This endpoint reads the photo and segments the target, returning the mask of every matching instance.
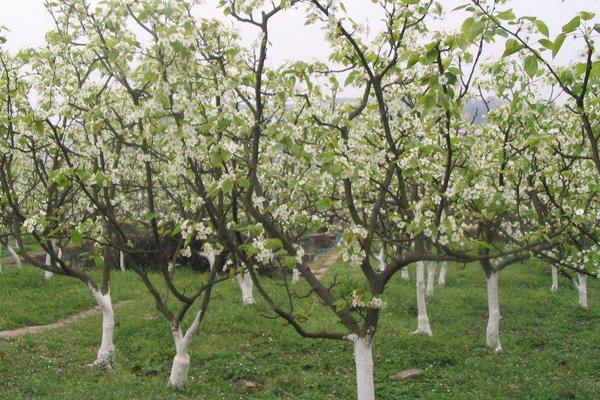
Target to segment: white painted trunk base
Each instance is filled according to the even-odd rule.
[[[174,357],[168,385],[180,389],[184,388],[187,381],[190,363],[190,359],[188,350],[189,346],[189,342],[182,334],[180,330],[174,331],[174,338],[176,349],[176,356]]]
[[[253,282],[250,273],[246,272],[236,274],[236,278],[240,287],[242,295],[242,301],[244,305],[254,304],[255,302],[253,295]]]
[[[588,309],[587,283],[587,275],[578,272],[578,282],[575,282],[575,286],[578,292],[579,306],[584,309]]]
[[[412,333],[417,334],[423,333],[432,336],[432,332],[431,330],[427,313],[425,295],[425,270],[424,263],[421,261],[417,262],[416,269],[416,288],[417,296],[418,318],[418,323],[417,330]]]
[[[53,274],[52,272],[48,271],[44,271],[44,278],[45,280],[49,280],[52,278]],[[51,258],[49,254],[46,254],[45,263],[46,266],[50,266],[51,264]]]
[[[352,341],[354,345],[354,353],[356,373],[357,400],[375,400],[375,395],[373,375],[373,369],[374,369],[372,353],[372,337],[366,337],[362,338],[354,334],[348,336],[348,340]]]
[[[202,311],[199,311],[196,315],[192,323],[184,335],[179,327],[172,327],[173,336],[176,348],[176,354],[173,360],[171,372],[169,380],[169,385],[176,388],[181,389],[186,385],[190,363],[189,351],[189,345],[192,339],[198,330],[200,325],[200,320],[202,316]]]
[[[209,263],[209,267],[211,271],[212,271],[215,261],[215,253],[212,251],[208,251],[210,252],[200,252],[199,255],[205,258],[206,258]]]
[[[448,268],[448,263],[449,262],[445,261],[441,263],[440,271],[438,279],[438,286],[443,287],[445,287]]]
[[[110,292],[104,295],[95,289],[91,289],[102,314],[102,334],[101,345],[98,351],[96,362],[92,365],[99,366],[104,366],[109,369],[113,369],[115,366],[115,348],[113,340],[115,323],[114,322],[114,314]]]
[[[557,292],[559,288],[558,285],[558,269],[557,267],[553,267],[551,268],[552,276],[552,282],[551,291],[553,292]]]
[[[294,284],[298,283],[300,280],[300,273],[298,269],[294,268],[292,271],[292,278],[291,283]]]
[[[408,270],[408,265],[401,270],[401,279],[406,282],[408,282],[410,279],[409,271]]]
[[[494,272],[488,277],[486,277],[487,284],[488,304],[488,322],[486,330],[486,345],[498,352],[502,351],[500,340],[500,334],[499,330],[500,318],[499,300],[498,291],[498,282],[499,272]]]
[[[9,244],[7,244],[7,250],[10,256],[17,267],[18,268],[20,269],[22,266],[21,261],[18,255],[17,254]]]
[[[125,259],[123,251],[120,251],[119,254],[119,263],[120,269],[123,273],[125,270]]]
[[[428,273],[427,280],[426,295],[428,296],[432,296],[434,292],[435,279],[436,271],[436,265],[433,261],[428,263],[427,272]]]
[[[384,246],[382,246],[379,253],[375,258],[377,259],[378,263],[378,267],[380,272],[383,272],[385,269],[385,260],[386,256],[385,254],[385,250]]]
[[[52,272],[48,271],[44,271],[44,277],[46,280],[50,280],[52,278],[53,274]],[[50,267],[51,263],[51,258],[49,254],[46,254],[45,265]],[[57,243],[56,239],[52,239],[52,248],[56,250],[57,244]],[[62,260],[62,249],[60,248],[59,247],[57,257]]]

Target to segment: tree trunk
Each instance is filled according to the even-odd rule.
[[[184,388],[187,381],[188,374],[190,363],[190,359],[188,350],[189,348],[189,340],[183,336],[181,330],[177,328],[173,333],[176,349],[176,356],[174,357],[169,381],[170,386],[180,389]]]
[[[436,270],[436,264],[433,262],[429,262],[428,264],[427,273],[428,271],[427,284],[426,295],[428,296],[432,296],[434,291],[435,280]]]
[[[104,295],[95,289],[91,289],[102,314],[102,334],[101,345],[98,351],[96,362],[92,365],[99,366],[104,366],[108,369],[113,369],[115,366],[115,348],[113,340],[114,328],[114,315],[111,297],[109,292]]]
[[[432,332],[431,330],[427,313],[425,297],[425,283],[424,281],[425,277],[424,264],[422,261],[418,261],[416,268],[416,288],[417,296],[418,318],[418,325],[417,330],[412,333],[415,334],[424,333],[432,337]]]
[[[375,395],[373,375],[372,339],[373,338],[369,336],[362,338],[354,334],[348,336],[348,339],[354,343],[354,353],[356,372],[357,400],[375,400]]]
[[[557,292],[558,290],[558,269],[557,267],[553,267],[551,268],[552,274],[552,282],[551,291],[553,292]]]
[[[125,270],[125,259],[123,251],[120,251],[119,254],[119,263],[121,271],[124,272]]]
[[[405,266],[401,271],[401,279],[406,282],[408,282],[410,279],[409,271],[408,270],[408,266]]]
[[[236,278],[239,284],[241,291],[243,304],[246,305],[254,304],[255,302],[253,295],[253,284],[250,273],[244,271],[240,273],[236,274]]]
[[[578,292],[579,298],[579,306],[584,309],[588,308],[587,285],[587,275],[580,273],[578,273],[578,282],[579,283],[575,282],[575,286]]]
[[[300,280],[300,273],[298,269],[294,268],[292,271],[292,278],[291,283],[294,284],[298,283]]]
[[[16,266],[20,269],[22,266],[20,258],[10,245],[7,243],[6,247],[9,254]]]
[[[440,273],[438,279],[438,286],[443,287],[446,285],[446,279],[448,268],[448,263],[449,262],[445,261],[441,263]]]
[[[495,271],[492,271],[489,276],[486,276],[487,283],[488,305],[489,312],[486,333],[486,342],[488,347],[492,348],[497,352],[502,351],[500,340],[499,326],[500,320],[499,298],[498,293],[498,282],[499,272]]]

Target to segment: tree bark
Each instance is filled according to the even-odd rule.
[[[360,337],[356,334],[348,335],[348,340],[354,343],[354,353],[356,373],[357,400],[375,400],[375,395],[373,375],[372,339],[370,336]]]
[[[415,334],[424,333],[432,337],[432,332],[430,326],[428,317],[427,312],[425,296],[425,283],[424,281],[425,277],[424,264],[422,261],[418,261],[416,268],[416,288],[417,296],[418,318],[418,323],[417,330],[412,333]]]
[[[499,272],[493,271],[486,277],[487,283],[488,305],[489,314],[488,317],[488,322],[486,330],[486,343],[488,347],[492,348],[497,352],[502,351],[500,340],[499,326],[500,320],[499,298],[498,293],[498,282]]]

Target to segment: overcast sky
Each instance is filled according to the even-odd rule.
[[[277,65],[287,60],[302,60],[327,59],[328,47],[324,40],[322,31],[317,27],[305,27],[302,10],[290,10],[277,16],[271,23],[271,39],[270,62]],[[43,5],[44,0],[0,0],[1,9],[0,16],[0,26],[4,26],[11,30],[6,34],[8,41],[8,48],[13,51],[29,46],[38,46],[43,44],[45,32],[52,28],[53,24]],[[581,10],[593,11],[597,14],[594,22],[600,22],[600,0],[511,0],[505,8],[513,8],[517,16],[533,15],[547,22],[553,37],[560,32],[561,27]],[[371,0],[345,0],[349,13],[355,20],[360,21],[376,30],[380,20],[377,6],[373,5]],[[450,12],[454,8],[467,0],[445,0],[447,16],[434,29],[458,30],[466,16],[460,12]],[[573,60],[581,49],[566,41],[557,61],[563,63]],[[206,0],[202,11],[208,18],[221,14],[216,8],[217,0]],[[245,26],[239,28],[246,42],[251,42],[256,36],[256,29]],[[503,51],[501,43],[488,49],[487,55],[498,55]]]

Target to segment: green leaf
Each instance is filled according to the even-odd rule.
[[[557,57],[556,56],[560,50],[566,38],[566,36],[564,33],[560,33],[562,34],[559,34],[554,42],[554,44],[552,50],[553,57]]]
[[[595,24],[594,26],[594,30],[599,33],[600,33],[600,24]]]
[[[317,201],[316,205],[317,211],[321,212],[329,210],[333,204],[333,201],[329,198],[323,198],[318,201]]]
[[[154,213],[150,212],[147,212],[144,217],[144,221],[149,222],[155,219],[156,215]]]
[[[518,52],[524,48],[524,46],[516,40],[514,39],[510,39],[506,41],[505,50],[505,51],[502,57],[507,57]]]
[[[71,234],[71,239],[74,245],[77,246],[81,246],[82,241],[82,237],[81,233],[77,230],[73,230]]]
[[[475,21],[473,17],[468,17],[463,23],[461,29],[462,32],[465,37],[468,37],[470,32],[471,28]]]
[[[537,28],[540,33],[547,37],[549,36],[549,30],[547,25],[542,21],[538,19],[537,18],[534,22]]]
[[[269,238],[271,239],[267,239],[265,243],[266,247],[271,250],[277,250],[282,248],[283,247],[283,243],[280,239],[276,238]]]
[[[543,46],[547,49],[552,50],[554,45],[555,44],[551,41],[547,39],[540,39],[539,42]]]
[[[225,180],[222,185],[222,191],[225,193],[231,193],[232,189],[233,191],[234,184],[233,180],[228,178],[228,179]]]
[[[576,16],[570,21],[562,27],[562,32],[566,34],[574,31],[580,26],[581,20],[580,16]]]
[[[524,63],[524,67],[526,72],[529,77],[533,78],[536,74],[538,70],[538,61],[536,56],[532,55],[525,57]]]
[[[581,19],[585,20],[586,21],[593,19],[595,17],[595,13],[586,11],[582,11],[580,14]]]
[[[496,15],[497,18],[503,20],[514,20],[516,17],[515,13],[510,9],[509,10],[503,11]]]

